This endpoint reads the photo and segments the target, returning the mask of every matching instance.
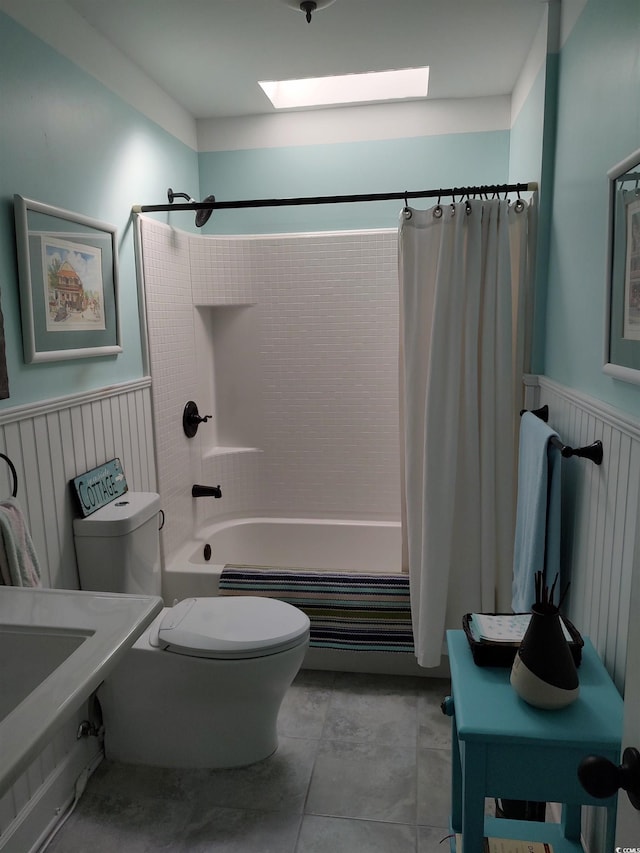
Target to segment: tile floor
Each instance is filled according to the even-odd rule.
[[[440,843],[448,832],[450,793],[450,721],[440,712],[440,702],[449,691],[449,682],[439,679],[383,676],[303,670],[286,695],[279,717],[280,747],[274,756],[251,767],[228,770],[174,770],[133,767],[104,761],[92,777],[76,809],[48,848],[47,853],[210,853],[401,853],[448,853],[448,842]]]

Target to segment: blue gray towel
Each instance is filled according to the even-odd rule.
[[[514,548],[514,558],[512,596],[512,608],[514,612],[528,612],[535,601],[534,574],[543,570],[546,583],[550,587],[560,567],[561,489],[561,466],[562,458],[559,450],[549,445],[550,438],[558,435],[545,422],[530,412],[525,412],[521,417],[518,474],[517,509]]]

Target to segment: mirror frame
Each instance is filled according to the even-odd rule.
[[[629,270],[631,255],[628,239],[631,217],[640,219],[640,148],[607,171],[608,183],[608,236],[606,266],[606,289],[603,372],[614,378],[640,385],[640,317],[638,321],[638,328],[632,336],[625,335],[625,329],[629,299]],[[628,204],[618,197],[622,185],[628,181],[636,181],[635,195],[637,199]]]

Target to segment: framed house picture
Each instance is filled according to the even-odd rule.
[[[618,379],[640,384],[640,148],[612,169],[608,172],[609,186],[609,223],[606,294],[604,372]]]
[[[24,360],[29,363],[73,359],[117,354],[122,351],[118,310],[118,283],[116,229],[107,223],[15,195],[14,199]]]

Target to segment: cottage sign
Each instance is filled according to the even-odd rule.
[[[83,517],[87,517],[102,507],[110,503],[128,490],[125,476],[119,459],[116,458],[75,478],[72,483]]]

